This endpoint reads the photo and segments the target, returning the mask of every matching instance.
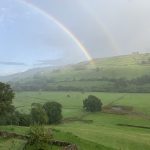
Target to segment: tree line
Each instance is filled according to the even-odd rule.
[[[62,114],[62,106],[60,103],[56,102],[47,102],[43,105],[39,103],[32,103],[31,108],[31,110],[29,114],[20,113],[20,112],[16,110],[15,106],[13,104],[13,100],[15,96],[15,94],[9,84],[5,84],[0,82],[0,125],[11,125],[28,126],[37,124],[40,125],[53,124],[57,124],[61,123],[63,117]],[[84,100],[83,101],[83,108],[85,111],[92,112],[101,111],[102,109],[102,103],[100,99],[92,95],[90,95]]]
[[[12,100],[14,99],[15,95],[14,91],[12,89],[9,84],[5,84],[0,82],[0,125],[10,125],[10,124],[22,126],[27,126],[37,124],[41,124],[39,125],[46,124],[56,124],[61,122],[62,118],[62,105],[56,102],[48,102],[43,105],[42,105],[39,103],[33,103],[31,106],[31,110],[29,114],[24,114],[17,111],[14,105]]]
[[[22,83],[21,82],[11,83],[10,83],[15,91],[82,91],[101,92],[135,92],[140,93],[138,92],[145,93],[149,93],[150,91],[150,76],[148,75],[143,75],[145,76],[138,77],[133,79],[119,78],[118,79],[102,77],[102,78],[83,79],[81,79],[75,80],[75,79],[67,81],[61,81],[57,82],[52,80],[52,81],[47,79],[41,78],[34,80],[26,81]],[[82,85],[82,81],[92,81],[96,81],[100,83],[102,82],[105,84],[90,85],[90,83],[87,87],[86,84],[84,87],[84,82],[82,87],[73,85],[79,81],[80,81]],[[65,82],[69,82],[73,84],[67,85],[65,83]],[[55,85],[53,84],[54,82],[55,84]],[[64,83],[62,84],[59,83]]]

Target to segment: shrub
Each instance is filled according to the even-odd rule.
[[[51,131],[50,133],[49,129],[45,130],[43,126],[32,126],[30,129],[29,136],[28,140],[24,148],[24,150],[49,150],[50,146],[50,141],[53,137]]]
[[[62,105],[56,102],[48,102],[46,103],[45,103],[43,107],[45,110],[47,114],[48,118],[48,123],[51,124],[56,124],[61,122],[62,118]]]
[[[101,111],[102,107],[102,103],[100,99],[92,95],[89,95],[87,99],[83,100],[83,107],[86,111],[93,112]]]

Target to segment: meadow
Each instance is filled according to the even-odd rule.
[[[128,106],[132,106],[135,111],[150,115],[150,108],[149,110],[150,102],[150,94],[148,93],[117,93],[89,92],[83,92],[85,93],[79,92],[18,92],[13,102],[13,103],[20,111],[28,113],[31,108],[31,104],[34,103],[39,103],[43,104],[48,101],[56,101],[62,104],[63,108],[63,113],[64,117],[66,117],[70,116],[70,117],[74,116],[78,116],[78,115],[83,113],[83,109],[82,108],[83,104],[83,100],[89,95],[94,95],[100,98],[103,104],[103,106],[108,105],[108,104],[113,102],[113,104],[123,105]],[[122,98],[118,101],[115,101],[120,98]]]
[[[118,150],[150,150],[150,129],[135,128],[118,126],[119,123],[134,125],[150,127],[150,94],[130,93],[108,93],[88,92],[84,93],[80,92],[18,92],[14,101],[14,105],[16,106],[19,111],[27,113],[29,112],[32,103],[40,103],[42,104],[48,101],[56,101],[62,104],[63,110],[64,121],[62,124],[54,126],[49,126],[65,133],[71,133],[76,136],[80,138],[81,141],[84,140],[95,143],[96,144],[105,146],[105,149],[110,148]],[[134,113],[124,114],[124,115],[112,113],[103,113],[105,112],[97,113],[87,113],[83,111],[82,106],[83,100],[89,95],[94,95],[102,99],[103,106],[107,106],[109,104],[128,106],[132,106]],[[80,141],[74,139],[73,142],[80,145]],[[85,150],[84,145],[79,149]],[[76,120],[71,120],[74,118]],[[62,139],[66,137],[65,135]],[[98,148],[94,148],[95,150]]]
[[[84,150],[84,149],[89,150],[100,150],[98,149],[105,150],[115,150],[112,148],[110,148],[100,144],[96,143],[93,142],[85,139],[83,139],[69,132],[64,132],[59,130],[53,129],[53,135],[56,141],[57,140],[64,141],[72,143],[77,143],[79,149]],[[20,140],[13,138],[8,138],[4,139],[0,138],[0,149],[3,150],[22,150],[26,141],[22,140]],[[9,126],[0,126],[0,130],[4,130],[8,132],[14,132],[20,134],[24,134],[24,135],[28,134],[29,130],[30,129],[25,127]],[[49,150],[59,150],[60,148],[61,147],[53,146],[49,146]]]

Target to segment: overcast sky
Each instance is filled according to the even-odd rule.
[[[74,34],[77,38],[87,49],[89,53],[93,58],[98,57],[102,57],[126,54],[136,51],[143,52],[150,52],[150,0],[27,0],[27,3],[30,3],[44,12],[56,17],[68,30]],[[22,0],[0,0],[0,75],[5,75],[25,70],[31,68],[52,65],[60,65],[70,63],[74,63],[85,60],[87,59],[84,54],[78,46],[59,26],[49,19],[35,8],[20,2]]]

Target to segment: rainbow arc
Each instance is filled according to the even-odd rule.
[[[35,11],[39,13],[54,23],[68,35],[80,49],[84,54],[88,61],[92,61],[93,59],[89,52],[88,51],[86,47],[85,49],[85,47],[80,41],[73,33],[74,32],[72,32],[62,23],[55,17],[50,14],[47,12],[43,10],[37,6],[33,4],[28,1],[20,0],[20,1],[18,0],[18,2],[20,2],[24,5],[30,8],[35,10]]]

